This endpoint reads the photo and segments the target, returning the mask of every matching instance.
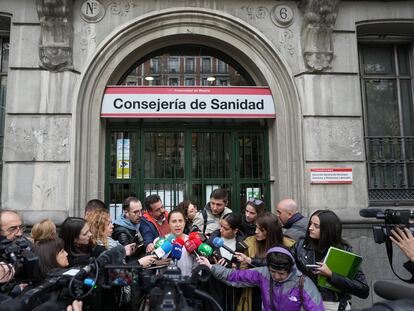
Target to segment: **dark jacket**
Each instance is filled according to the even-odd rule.
[[[247,222],[245,214],[243,214],[241,218],[241,230],[244,234],[246,238],[250,236],[254,236],[255,234],[256,226],[255,222],[254,222],[251,223]]]
[[[305,237],[308,227],[309,218],[304,217],[299,213],[294,214],[283,227],[283,234],[291,238],[297,242],[300,238]]]
[[[154,239],[160,236],[160,234],[154,223],[144,217],[142,217],[140,222],[139,231],[141,234],[144,241],[144,245],[146,248],[148,244],[153,243]],[[167,213],[165,217],[167,218]]]
[[[410,280],[410,283],[414,283],[414,262],[409,260],[403,264],[404,268],[409,272],[411,273],[412,277]]]
[[[329,283],[342,291],[340,293],[325,288],[319,287],[318,288],[324,301],[330,301],[341,302],[342,305],[351,298],[350,295],[354,295],[363,299],[367,298],[369,294],[369,290],[364,273],[359,269],[354,279],[352,280],[337,274],[333,273],[331,278],[329,279]],[[318,261],[322,261],[325,254],[322,256],[318,255],[313,247],[310,243],[305,243],[305,239],[301,238],[294,246],[292,250],[298,267],[306,275],[317,285],[317,276],[310,269],[306,268],[306,264],[313,264],[307,260],[310,258],[314,258]],[[345,247],[345,251],[352,251],[351,247]]]
[[[118,241],[121,244],[125,246],[133,242],[134,237],[137,231],[136,230],[132,230],[120,225],[116,225],[116,223],[113,231],[112,236],[113,239]]]

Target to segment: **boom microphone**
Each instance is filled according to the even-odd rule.
[[[374,290],[376,294],[385,299],[390,300],[409,299],[414,300],[414,288],[412,288],[394,283],[385,281],[377,281],[374,285]]]
[[[217,237],[213,239],[213,245],[218,248],[222,247],[223,248],[232,254],[235,255],[235,251],[231,249],[225,245],[224,246],[224,242],[222,238],[218,237]]]
[[[125,249],[123,245],[119,245],[103,252],[96,258],[96,262],[98,266],[98,269],[100,269],[104,266],[109,264],[112,265],[118,265],[122,264],[124,259],[125,259],[126,255]],[[90,273],[95,268],[95,264],[91,264],[84,267],[77,273],[77,277],[81,276],[81,277],[86,275]]]
[[[377,215],[382,215],[384,214],[384,210],[376,208],[363,208],[365,209],[360,209],[359,213],[361,217],[368,218],[377,218]]]

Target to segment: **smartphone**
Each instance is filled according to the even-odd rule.
[[[138,279],[139,267],[135,266],[115,265],[108,265],[104,267],[105,271],[105,284],[109,286],[118,286],[135,285],[134,282]]]
[[[144,245],[144,241],[140,233],[137,233],[134,237],[132,241],[132,243],[135,243],[136,245],[136,249],[140,248],[141,247]]]
[[[248,246],[245,242],[241,241],[236,244],[244,251],[248,249]]]
[[[321,266],[317,264],[306,264],[306,268],[315,269],[315,268],[319,268]]]

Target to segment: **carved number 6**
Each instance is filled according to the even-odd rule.
[[[280,18],[284,20],[288,18],[288,16],[287,9],[284,7],[282,7],[279,12]]]

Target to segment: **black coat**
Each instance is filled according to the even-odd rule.
[[[133,241],[134,237],[137,232],[136,230],[132,230],[120,225],[115,225],[112,235],[112,238],[115,240],[120,241],[118,242],[124,246],[134,242]]]
[[[319,290],[324,301],[336,301],[345,302],[351,298],[350,295],[354,295],[364,299],[368,297],[369,293],[369,288],[364,273],[359,269],[354,279],[352,280],[343,276],[333,273],[328,282],[337,288],[342,292],[336,292],[326,288],[318,287]],[[292,251],[296,261],[297,267],[305,274],[310,277],[313,282],[317,285],[317,276],[310,269],[306,268],[306,264],[310,264],[309,258],[314,258],[318,261],[322,261],[325,254],[321,255],[316,252],[311,243],[305,243],[305,239],[302,238],[293,246]],[[351,247],[343,247],[347,251],[352,251]]]
[[[244,233],[245,237],[252,236],[256,235],[255,234],[256,226],[255,222],[251,223],[247,222],[246,220],[246,216],[243,214],[241,218],[241,231]]]

